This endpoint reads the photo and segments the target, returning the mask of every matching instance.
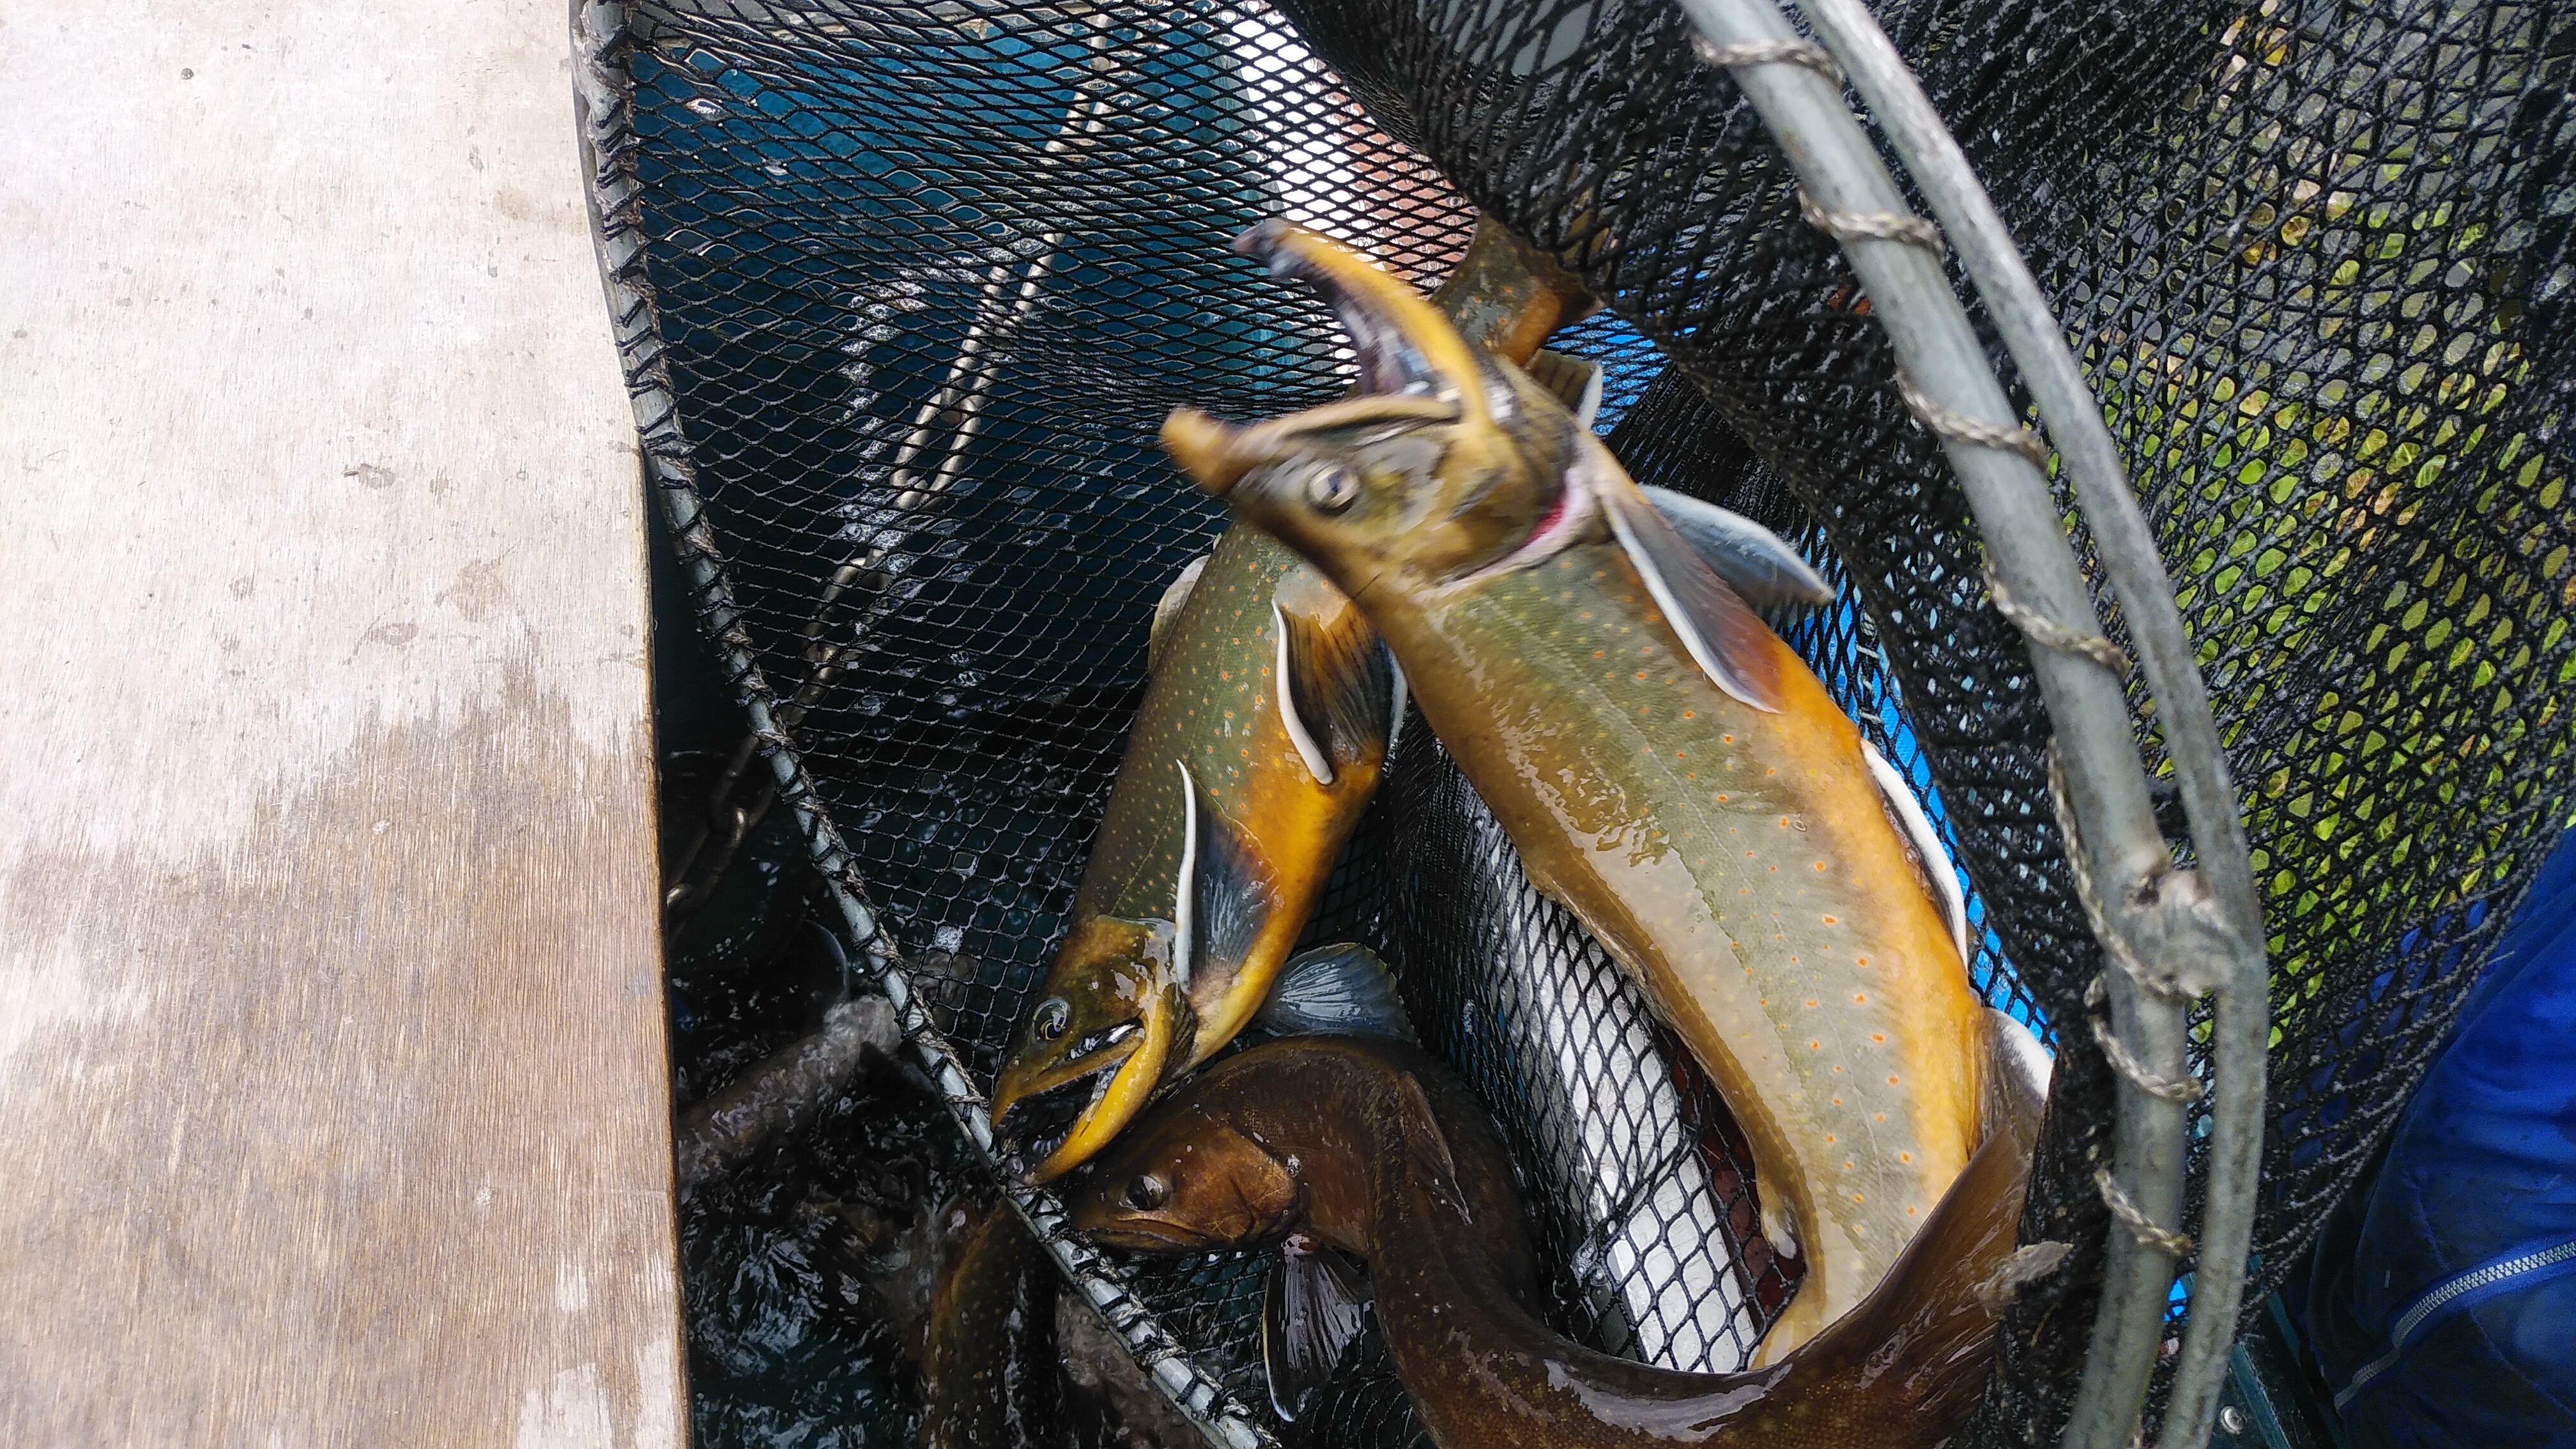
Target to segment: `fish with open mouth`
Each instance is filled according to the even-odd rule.
[[[1667,519],[1551,391],[1467,339],[1407,289],[1315,233],[1275,220],[1245,233],[1237,248],[1315,286],[1341,317],[1361,364],[1365,396],[1242,427],[1184,407],[1165,420],[1165,447],[1200,484],[1320,569],[1367,615],[1402,667],[1422,714],[1517,845],[1532,884],[1570,910],[1641,985],[1717,1085],[1753,1150],[1764,1235],[1776,1250],[1805,1258],[1805,1282],[1760,1346],[1768,1363],[1856,1306],[1885,1276],[1974,1152],[1985,1026],[1964,966],[1964,923],[1937,842],[1823,686],[1753,608],[1795,554],[1742,519],[1692,530]]]
[[[1999,1017],[1978,1111],[1981,1143],[1885,1279],[1850,1312],[1769,1369],[1733,1374],[1681,1373],[1603,1354],[1555,1334],[1540,1317],[1530,1242],[1499,1136],[1464,1087],[1421,1051],[1384,1038],[1289,1038],[1243,1052],[1190,1082],[1104,1155],[1072,1204],[1072,1227],[1109,1246],[1149,1252],[1199,1252],[1297,1236],[1364,1261],[1379,1327],[1420,1420],[1440,1449],[1507,1444],[1539,1449],[1643,1449],[1685,1441],[1715,1449],[1933,1449],[1955,1434],[1979,1397],[1995,1326],[1987,1290],[2010,1259],[2045,1087],[2046,1060],[2015,1022]],[[1329,1361],[1358,1329],[1356,1313],[1316,1317],[1345,1327],[1293,1347]]]
[[[1284,967],[1347,838],[1374,791],[1404,706],[1404,680],[1363,616],[1324,575],[1254,526],[1237,521],[1158,603],[1147,690],[1071,912],[1072,926],[1001,1067],[992,1105],[1003,1160],[1030,1181],[1052,1180],[1100,1150],[1160,1087],[1218,1051],[1277,993],[1279,1011],[1312,1024],[1331,1024],[1331,1001],[1353,994],[1382,997],[1383,966],[1357,946],[1320,947]],[[1487,218],[1432,306],[1499,355],[1528,362],[1549,334],[1595,305],[1567,273]]]

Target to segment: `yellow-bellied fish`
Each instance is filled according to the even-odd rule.
[[[1745,602],[1800,566],[1784,543],[1732,516],[1675,528],[1549,390],[1467,340],[1409,291],[1318,235],[1276,221],[1248,231],[1237,247],[1315,285],[1337,309],[1359,354],[1369,396],[1242,428],[1185,408],[1166,419],[1165,445],[1199,482],[1321,569],[1366,613],[1401,663],[1424,717],[1514,840],[1533,884],[1572,911],[1654,1000],[1717,1084],[1752,1146],[1766,1238],[1808,1262],[1805,1283],[1762,1347],[1773,1358],[1858,1304],[1881,1280],[1974,1151],[1985,1026],[1965,971],[1963,930],[1942,850],[1820,682]]]
[[[1073,906],[1071,929],[1002,1067],[993,1104],[1003,1155],[1033,1181],[1057,1177],[1099,1150],[1161,1086],[1223,1047],[1270,997],[1343,845],[1374,790],[1404,704],[1402,679],[1364,617],[1325,576],[1255,527],[1238,521],[1158,605],[1147,690]],[[1593,305],[1566,273],[1487,220],[1437,300],[1438,310],[1502,355],[1526,362],[1550,332]],[[1382,967],[1359,947],[1327,947],[1298,960],[1289,1012],[1341,993],[1383,994]],[[1379,405],[1365,395],[1323,408]]]

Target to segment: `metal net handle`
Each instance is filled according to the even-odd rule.
[[[1773,0],[1682,0],[1704,59],[1729,70],[1783,150],[1800,184],[1801,215],[1842,246],[1899,361],[1902,400],[1941,444],[1970,502],[1992,561],[1988,580],[1996,608],[2026,636],[2055,734],[2053,783],[2083,904],[2113,969],[2100,984],[2112,1017],[2101,1046],[2123,1082],[2114,1130],[2115,1168],[2096,1179],[2112,1215],[2103,1294],[2063,1449],[2118,1449],[2132,1443],[2153,1373],[2178,1259],[2193,1246],[2180,1234],[2188,1111],[2199,1090],[2187,1072],[2186,1010],[2201,995],[2215,995],[2209,1161],[2189,1321],[2158,1449],[2199,1449],[2209,1434],[2240,1307],[2261,1150],[2268,984],[2261,913],[2246,837],[2206,692],[2164,569],[2100,410],[2020,252],[1956,142],[1862,0],[1794,0],[1823,44],[1800,37]],[[2046,448],[2015,416],[1942,269],[1947,237],[1976,285],[2058,448],[2146,675],[2191,827],[2198,868],[2176,870],[2153,815],[2124,690],[2130,661],[2102,633],[2045,473]],[[1840,92],[1845,77],[1869,107],[1941,224],[1914,216]]]
[[[624,61],[632,41],[627,8],[604,0],[570,0],[576,108],[591,221],[614,333],[638,426],[646,481],[664,509],[682,565],[697,596],[701,624],[738,692],[776,783],[776,798],[790,806],[869,975],[893,1006],[905,1040],[987,1168],[993,1167],[990,1106],[965,1069],[963,1059],[935,1022],[891,938],[881,928],[851,854],[805,772],[790,730],[795,702],[779,695],[752,656],[699,489],[693,452],[680,425],[656,299],[647,273],[632,78]],[[1063,1205],[1054,1193],[1018,1186],[996,1170],[995,1179],[1072,1284],[1161,1391],[1212,1443],[1226,1449],[1278,1449],[1278,1442],[1236,1396],[1202,1370],[1092,1248],[1068,1235]]]

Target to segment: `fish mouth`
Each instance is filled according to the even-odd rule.
[[[1271,218],[1241,233],[1232,243],[1233,250],[1262,262],[1274,276],[1292,277],[1307,283],[1337,313],[1360,364],[1362,396],[1414,395],[1466,399],[1479,390],[1480,370],[1462,338],[1436,307],[1409,286],[1326,237],[1283,218]]]
[[[1324,236],[1281,218],[1271,218],[1235,237],[1232,249],[1262,262],[1273,275],[1304,280],[1335,310],[1361,369],[1357,395],[1252,426],[1235,427],[1194,408],[1180,407],[1167,417],[1160,436],[1168,452],[1208,492],[1225,497],[1240,480],[1284,455],[1314,433],[1392,424],[1481,423],[1489,418],[1480,368],[1474,353],[1440,311],[1409,286]]]
[[[1005,1082],[998,1092],[994,1110],[994,1146],[1004,1171],[1032,1185],[1043,1184],[1069,1172],[1100,1150],[1140,1111],[1160,1079],[1169,1055],[1171,1028],[1166,1012],[1148,1012],[1143,1018],[1100,1032],[1106,1043],[1023,1084]]]

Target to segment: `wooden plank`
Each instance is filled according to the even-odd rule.
[[[666,1062],[656,920],[642,516],[637,463],[581,202],[562,0],[452,0],[430,12],[257,0],[238,6],[0,5],[0,469],[8,478],[0,585],[0,1442],[14,1446],[491,1444],[665,1449],[683,1438]]]

